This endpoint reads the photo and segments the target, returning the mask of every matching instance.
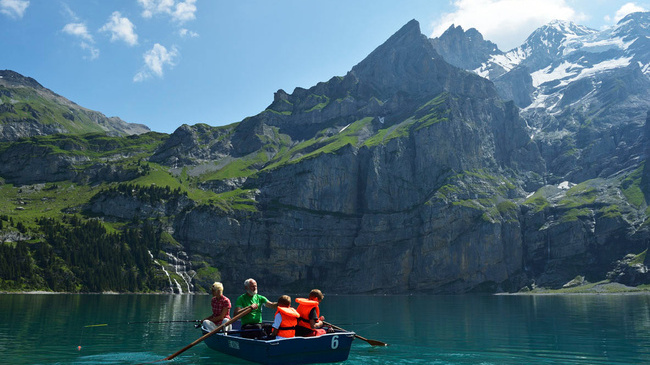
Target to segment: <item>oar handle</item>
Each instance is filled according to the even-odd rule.
[[[180,354],[218,332],[223,328],[238,320],[242,317],[248,314],[253,310],[252,306],[247,306],[249,307],[244,308],[241,312],[225,323],[224,323],[213,330],[206,334],[201,337],[177,352],[171,355],[163,360],[171,360]]]
[[[347,332],[348,331],[344,329],[340,327],[339,327],[327,322],[323,321],[323,324],[328,326],[332,328],[340,330],[345,331]]]

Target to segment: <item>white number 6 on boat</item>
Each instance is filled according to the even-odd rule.
[[[339,345],[338,336],[339,335],[336,335],[332,337],[331,346],[332,349],[337,349]]]

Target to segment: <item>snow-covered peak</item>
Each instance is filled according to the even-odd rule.
[[[560,20],[554,20],[549,23],[541,28],[542,29],[546,28],[551,29],[563,34],[568,37],[577,37],[586,35],[596,33],[597,31],[581,25],[578,25],[570,21]]]
[[[492,54],[489,60],[473,71],[486,78],[494,79],[510,71],[520,65],[526,65],[531,72],[545,68],[554,61],[582,47],[583,40],[598,34],[598,31],[565,20],[555,20],[534,31],[522,45],[503,54]]]
[[[581,39],[591,36],[598,33],[597,31],[583,26],[577,25],[573,22],[561,20],[555,20],[534,31],[527,39],[524,44],[503,54],[493,54],[488,61],[473,71],[478,74],[484,77],[491,78],[497,77],[510,71],[521,64],[526,63],[532,68],[531,72],[546,67],[552,58],[560,57],[569,53],[581,46]],[[499,72],[493,72],[497,68]]]
[[[596,30],[567,21],[555,20],[535,30],[522,45],[505,53],[492,54],[482,60],[479,67],[468,68],[478,75],[493,80],[506,98],[516,98],[517,105],[526,110],[544,109],[552,113],[561,113],[565,108],[577,105],[602,102],[602,98],[625,97],[625,92],[612,93],[615,89],[612,83],[622,81],[628,86],[632,84],[630,93],[634,93],[635,78],[639,75],[645,75],[647,79],[639,81],[640,91],[650,79],[650,12],[629,14],[615,26],[600,30]]]
[[[568,43],[574,42],[580,38],[598,33],[597,31],[583,26],[577,25],[572,22],[560,20],[555,20],[535,30],[520,48],[529,48],[534,52],[542,52],[551,55],[558,55],[562,54]]]

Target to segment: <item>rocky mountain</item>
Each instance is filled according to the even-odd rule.
[[[609,176],[614,173],[637,165],[643,153],[642,130],[650,104],[650,81],[648,71],[650,59],[647,37],[647,26],[650,21],[650,13],[633,13],[624,18],[613,28],[598,31],[568,22],[555,21],[538,29],[529,36],[523,45],[505,53],[498,51],[484,58],[481,66],[471,70],[493,81],[501,96],[514,101],[522,109],[521,114],[531,128],[548,166],[551,181],[560,182],[564,180],[581,181],[591,178]],[[457,42],[443,33],[438,43],[444,44]],[[464,38],[475,39],[475,33],[467,31]]]
[[[84,108],[57,94],[44,87],[35,80],[9,70],[0,70],[0,141],[13,141],[20,138],[58,133],[72,133],[76,134],[97,132],[120,136],[145,133],[149,131],[149,127],[139,124],[127,123],[117,117],[107,117],[101,113]]]
[[[483,38],[482,34],[472,27],[465,32],[461,26],[451,25],[439,38],[429,39],[434,48],[445,60],[451,64],[464,69],[471,70],[478,69],[492,56],[502,55],[504,53],[498,49],[497,45]]]
[[[637,13],[607,34],[556,21],[532,34],[523,46],[504,54],[474,30],[452,27],[435,41],[421,34],[418,22],[412,20],[347,73],[306,89],[278,90],[267,110],[229,126],[183,125],[169,136],[151,133],[123,138],[94,135],[38,137],[0,144],[1,195],[7,197],[0,213],[25,222],[21,229],[7,228],[5,236],[46,245],[50,232],[28,227],[47,226],[35,217],[75,214],[121,232],[145,224],[142,233],[157,229],[148,255],[138,254],[138,271],[146,264],[160,272],[157,280],[147,271],[148,285],[169,281],[169,290],[178,291],[171,280],[199,287],[216,278],[237,289],[245,278],[255,277],[267,291],[302,292],[315,286],[332,293],[445,293],[517,291],[540,287],[559,288],[580,276],[580,281],[625,280],[626,284],[639,285],[647,275],[635,274],[649,238],[647,192],[649,170],[645,169],[649,131],[645,98],[647,77],[637,62],[618,67],[618,51],[637,49],[624,58],[642,57],[639,32],[647,22]],[[146,275],[130,272],[123,281],[130,282]],[[594,50],[596,42],[609,45],[601,53]],[[611,40],[626,39],[627,48]]]

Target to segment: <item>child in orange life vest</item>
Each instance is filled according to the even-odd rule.
[[[322,300],[325,297],[319,289],[313,289],[310,293],[308,299],[302,298],[296,298],[296,302],[299,304],[297,311],[300,315],[296,329],[296,335],[305,337],[318,336],[326,333],[326,331],[322,328],[324,324],[324,317],[320,316],[319,308],[319,304]]]
[[[295,336],[295,331],[299,316],[300,316],[296,310],[290,306],[291,304],[291,298],[287,295],[282,295],[277,302],[277,309],[273,325],[272,326],[273,329],[270,337],[283,338],[290,338]]]

